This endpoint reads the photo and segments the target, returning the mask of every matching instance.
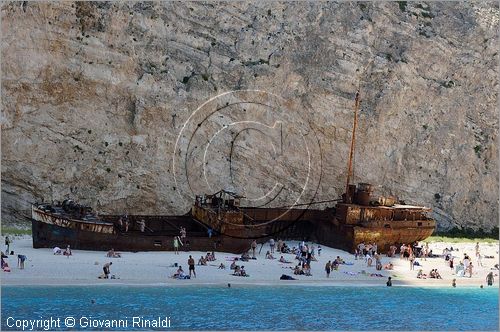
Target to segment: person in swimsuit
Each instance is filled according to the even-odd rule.
[[[492,286],[494,282],[494,276],[493,272],[489,272],[487,276],[486,277],[486,281],[488,286]]]
[[[173,243],[174,249],[175,254],[179,254],[178,250],[179,248],[179,244],[183,244],[182,243],[177,235],[176,237],[175,235]]]
[[[189,270],[189,274],[190,278],[192,274],[196,277],[195,266],[195,261],[190,254],[188,261]]]
[[[112,262],[108,262],[103,265],[103,270],[105,277],[105,279],[108,279],[109,278],[110,270],[110,265],[112,265]]]

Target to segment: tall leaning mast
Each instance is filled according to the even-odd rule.
[[[346,184],[345,199],[345,203],[352,203],[352,193],[349,192],[350,179],[352,174],[352,163],[354,154],[355,144],[355,136],[357,125],[357,118],[360,102],[360,92],[358,87],[358,91],[356,93],[355,98],[354,117],[352,135],[351,143],[350,152],[348,163],[347,177]]]

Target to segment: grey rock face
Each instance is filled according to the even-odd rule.
[[[354,182],[371,182],[379,195],[393,194],[407,202],[431,206],[441,230],[456,226],[489,229],[498,225],[498,118],[496,110],[498,95],[498,32],[499,10],[497,2],[397,2],[371,3],[359,2],[281,3],[61,2],[55,3],[15,2],[2,3],[2,89],[2,222],[26,220],[30,213],[30,201],[73,199],[92,205],[103,213],[181,214],[187,212],[195,194],[228,188],[246,195],[248,205],[283,206],[338,198],[344,190],[351,133],[355,92],[359,87],[362,100],[356,144]],[[335,203],[324,203],[313,207],[327,207]]]

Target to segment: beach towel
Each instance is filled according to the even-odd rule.
[[[352,262],[346,262],[342,264],[346,265],[354,265],[354,263]]]
[[[360,272],[356,272],[344,271],[343,273],[347,274],[348,275],[355,276]]]

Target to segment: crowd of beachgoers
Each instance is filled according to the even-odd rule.
[[[180,244],[186,241],[186,235],[183,231],[178,238],[173,239],[175,250],[167,252],[117,252],[112,248],[107,252],[75,250],[68,245],[46,249],[32,249],[30,237],[4,237],[5,249],[2,253],[3,281],[8,284],[72,283],[95,283],[95,279],[118,279],[123,283],[170,283],[185,279],[189,283],[265,283],[289,280],[322,284],[340,282],[346,284],[359,282],[371,284],[432,285],[431,279],[440,285],[446,284],[453,287],[460,285],[498,285],[498,243],[467,243],[447,244],[443,242],[433,243],[424,242],[391,246],[387,252],[381,253],[376,243],[359,243],[353,254],[306,241],[287,241],[271,239],[265,243],[249,242],[249,251],[239,255],[211,251],[202,253],[188,251]],[[61,275],[68,277],[61,280]]]

